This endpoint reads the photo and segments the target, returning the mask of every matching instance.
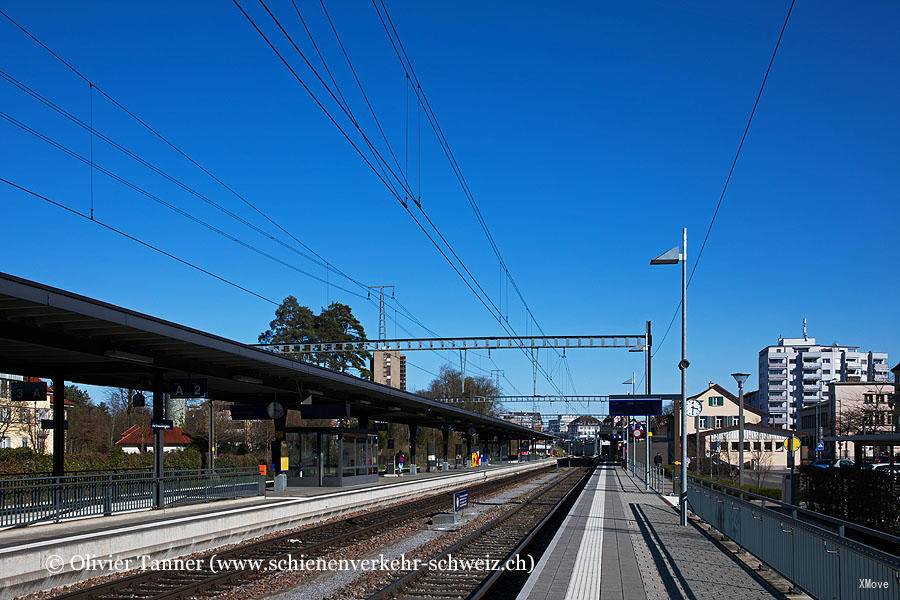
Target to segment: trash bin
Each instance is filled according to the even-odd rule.
[[[276,475],[274,479],[274,491],[278,492],[282,492],[286,490],[287,484],[287,474],[281,473]]]

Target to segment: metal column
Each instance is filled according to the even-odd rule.
[[[157,425],[153,430],[153,447],[154,451],[153,462],[153,476],[155,481],[154,490],[154,508],[160,509],[164,507],[164,488],[162,480],[164,473],[164,430],[160,427],[165,418],[165,384],[161,374],[155,374],[153,380],[153,412],[152,421]]]
[[[208,469],[210,473],[213,473],[215,469],[215,415],[214,402],[211,398],[207,400],[208,404]]]
[[[651,395],[652,357],[652,344],[651,321],[646,321],[645,354],[645,394]],[[646,418],[645,437],[644,435],[646,449],[645,458],[645,491],[650,491],[650,467],[652,438],[651,433],[651,416],[647,414]]]
[[[52,435],[53,443],[52,473],[55,478],[64,475],[65,433],[65,381],[62,375],[58,374],[53,376],[53,396],[52,400],[53,416],[53,431]]]
[[[449,469],[450,461],[449,448],[450,430],[449,426],[444,426],[441,428],[443,440],[443,457],[444,455],[443,470],[445,471]]]
[[[687,231],[686,226],[683,230],[683,254],[681,258],[682,276],[682,291],[681,314],[682,325],[681,358],[679,365],[681,376],[681,398],[680,405],[681,445],[680,492],[679,496],[680,522],[681,526],[687,526],[688,520],[688,489],[686,413],[686,374],[689,364],[686,354],[686,339],[687,317],[686,307],[687,275]]]
[[[410,453],[410,474],[413,475],[417,474],[416,451],[416,439],[418,431],[418,428],[416,424],[409,424],[408,426]]]

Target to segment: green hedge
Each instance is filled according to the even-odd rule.
[[[689,475],[698,479],[741,490],[758,495],[767,497],[776,500],[782,500],[782,490],[777,488],[764,487],[746,483],[739,488],[735,480],[715,478],[705,474],[694,472],[689,473]]]
[[[896,535],[900,533],[900,484],[896,477],[885,471],[850,468],[835,468],[827,469],[805,466],[800,469],[800,500],[808,509]]]
[[[84,471],[101,471],[152,468],[153,453],[126,454],[120,450],[106,453],[70,453],[65,456],[65,468],[67,472]],[[40,474],[49,473],[52,469],[52,456],[40,454],[29,448],[17,448],[15,449],[0,449],[0,475],[31,474]],[[183,450],[165,452],[165,467],[169,469],[199,469],[202,463],[200,450],[190,447]],[[250,454],[228,455],[217,455],[216,462],[217,467],[254,467],[262,457]]]

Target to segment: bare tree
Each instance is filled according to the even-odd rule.
[[[766,476],[771,470],[774,460],[774,441],[770,441],[770,450],[766,450],[765,445],[767,441],[760,439],[751,441],[751,446],[750,455],[752,467],[756,475],[757,483],[757,487],[762,487],[762,483]]]

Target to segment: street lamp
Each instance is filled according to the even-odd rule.
[[[744,412],[744,384],[751,374],[738,372],[731,374],[737,383],[739,392],[739,420],[738,424],[739,430],[739,475],[738,479],[739,487],[743,486],[744,478],[744,435],[745,431]]]
[[[689,366],[689,362],[686,357],[686,327],[687,255],[687,231],[686,226],[683,230],[682,248],[680,252],[677,246],[650,261],[650,265],[660,265],[681,264],[682,277],[681,294],[681,320],[682,324],[681,349],[681,359],[678,364],[681,374],[680,414],[681,462],[680,476],[681,486],[679,498],[680,522],[681,526],[687,526],[687,449],[686,416],[685,406],[686,402],[686,371]]]

